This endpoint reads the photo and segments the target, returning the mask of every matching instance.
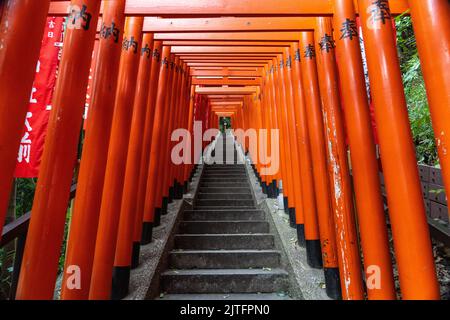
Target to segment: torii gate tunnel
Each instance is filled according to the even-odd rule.
[[[322,259],[326,277],[335,276],[344,299],[396,299],[393,272],[379,174],[383,170],[402,299],[439,299],[440,295],[426,214],[397,53],[393,18],[401,14],[411,14],[446,191],[450,195],[450,6],[448,0],[217,0],[171,0],[103,0],[41,1],[7,0],[0,3],[0,218],[4,221],[45,23],[48,16],[68,16],[54,97],[17,287],[16,299],[53,299],[68,204],[75,171],[78,178],[66,254],[64,282],[76,266],[82,271],[81,286],[76,289],[63,286],[61,299],[110,299],[113,277],[129,277],[129,269],[138,265],[139,247],[152,241],[152,229],[172,198],[182,197],[207,141],[194,149],[195,123],[202,122],[201,135],[219,127],[219,117],[230,117],[233,129],[256,130],[256,147],[244,135],[236,138],[248,151],[266,193],[273,196],[282,181],[285,204],[293,217],[301,243],[306,245],[310,264]],[[92,98],[79,168],[76,160],[94,44],[98,47],[96,63],[93,69]],[[177,128],[189,133],[184,146],[195,150],[184,154],[182,163],[174,163],[172,151],[176,144],[170,137]],[[360,41],[363,36],[374,117],[370,111]],[[375,272],[381,275],[380,286],[363,285]],[[270,155],[279,154],[279,170],[269,170]],[[275,130],[278,140],[266,139]],[[376,123],[376,139],[372,123]]]

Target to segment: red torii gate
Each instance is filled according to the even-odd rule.
[[[335,0],[332,6],[329,1],[231,1],[210,3],[206,0],[189,3],[179,0],[167,5],[164,1],[106,0],[101,10],[101,1],[73,0],[71,4],[86,8],[84,15],[73,11],[67,32],[42,166],[35,198],[17,297],[23,299],[52,297],[67,204],[72,176],[91,55],[100,13],[104,26],[110,26],[113,21],[129,46],[100,34],[100,49],[94,84],[94,104],[97,111],[91,115],[80,173],[66,267],[79,263],[87,273],[80,291],[63,290],[63,298],[109,298],[111,290],[111,268],[114,262],[117,282],[126,279],[131,262],[131,243],[139,247],[141,225],[144,221],[144,242],[150,240],[155,211],[163,211],[171,194],[167,191],[185,182],[193,166],[179,167],[169,162],[170,130],[180,127],[192,131],[195,93],[209,95],[239,95],[245,106],[235,113],[241,128],[280,128],[282,162],[280,175],[265,178],[265,184],[284,177],[289,208],[296,209],[296,223],[303,229],[311,265],[315,265],[321,242],[326,273],[339,268],[343,297],[347,299],[363,299],[363,292],[356,232],[343,126],[347,128],[353,167],[353,177],[365,266],[378,265],[382,272],[382,290],[368,288],[369,299],[395,299],[376,159],[358,41],[343,24],[354,20],[359,11],[362,23],[377,124],[403,299],[439,298],[422,196],[391,25],[370,15],[371,0]],[[0,53],[0,215],[4,217],[20,137],[46,15],[66,15],[69,1],[10,1],[2,10],[2,28],[8,27],[15,31],[2,33],[3,48]],[[447,193],[450,189],[450,156],[448,152],[450,125],[448,59],[450,20],[448,2],[444,0],[389,1],[392,15],[402,13],[409,8],[413,19]],[[274,46],[261,47],[254,43],[229,43],[220,47],[220,31],[238,31],[259,32],[261,36],[238,39],[232,36],[233,41],[261,41],[265,32]],[[194,85],[215,85],[188,75],[204,76],[215,66],[208,74],[223,75],[222,84],[229,85],[238,80],[239,87],[204,87],[195,89]],[[189,19],[150,19],[145,16],[175,17],[188,15],[237,16],[242,18],[208,18],[208,23],[191,24]],[[242,87],[252,80],[224,79],[239,72],[255,79],[256,87]],[[152,59],[137,55],[146,44],[157,54]],[[194,33],[190,34],[176,33],[187,24],[191,31],[214,31],[218,34]],[[253,16],[272,16],[281,26],[271,25]],[[224,54],[241,58],[229,62],[219,57]],[[188,55],[208,55],[215,59],[192,58]],[[186,41],[205,41],[205,47],[192,43],[184,45]],[[157,34],[155,30],[164,32],[173,31],[173,35]],[[26,52],[21,51],[25,38],[28,44]],[[164,188],[154,188],[159,178]],[[347,61],[336,66],[334,51],[339,61]],[[282,22],[280,15],[292,15]],[[322,246],[326,239],[332,248]],[[283,30],[284,36],[271,34]],[[266,58],[254,59],[255,53]],[[124,182],[126,191],[118,190]],[[249,69],[235,71],[237,66]],[[156,167],[161,162],[164,172]]]

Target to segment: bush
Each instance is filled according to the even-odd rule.
[[[438,159],[434,135],[428,103],[426,90],[420,64],[411,18],[408,16],[398,16],[396,20],[397,35],[400,63],[403,76],[403,82],[406,98],[413,137],[416,148],[417,160],[421,163],[434,166],[438,164]]]

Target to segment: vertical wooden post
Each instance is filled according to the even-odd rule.
[[[324,127],[319,89],[316,61],[316,56],[314,36],[314,32],[300,32],[301,61],[301,72],[306,105],[307,103],[306,113],[309,136],[311,140],[311,155],[313,166],[314,188],[316,196],[316,202],[322,254],[327,295],[334,299],[341,299],[341,292],[338,263],[336,242],[334,226],[334,218],[331,206],[331,201],[330,184],[327,169],[327,156],[324,132]]]
[[[325,124],[326,142],[328,147],[329,173],[331,178],[332,200],[335,222],[337,245],[343,298],[349,300],[364,299],[358,241],[354,214],[352,193],[347,158],[347,149],[345,143],[345,136],[338,87],[336,64],[334,53],[335,46],[332,33],[331,18],[317,18],[316,33],[317,52],[318,56],[317,62],[321,97]]]
[[[370,0],[358,0],[367,56],[371,87],[380,144],[381,156],[387,193],[395,250],[399,273],[402,295],[403,299],[436,299],[440,297],[429,233],[416,158],[408,116],[401,75],[395,42],[395,37],[388,3],[384,1],[380,4],[375,4]]]
[[[369,299],[379,299],[383,300],[396,298],[386,222],[380,186],[379,171],[374,141],[363,67],[356,22],[356,15],[352,0],[335,0],[334,29],[337,35],[336,53],[338,62],[340,84],[343,94],[341,95],[349,144],[351,153],[353,178],[361,242],[363,251],[366,280],[376,276],[380,277],[379,285],[367,281],[367,291]]]
[[[17,154],[19,147],[25,119],[29,104],[30,95],[36,70],[36,66],[39,56],[46,19],[49,7],[49,0],[39,1],[30,1],[10,0],[3,3],[0,27],[0,41],[1,45],[0,52],[0,161],[1,165],[0,176],[0,238],[4,223],[17,159]],[[26,50],[23,49],[26,42]]]
[[[292,67],[290,67],[292,74],[292,89],[295,107],[293,117],[295,119],[297,135],[296,138],[298,145],[298,156],[300,168],[300,174],[302,186],[302,194],[304,210],[305,230],[307,257],[308,264],[313,268],[323,268],[321,247],[319,234],[314,186],[310,145],[308,129],[308,123],[306,115],[306,106],[301,77],[300,76],[300,52],[298,42],[289,48],[292,61]]]
[[[115,99],[125,17],[124,13],[125,7],[125,0],[110,0],[105,2],[103,12],[103,21],[102,26],[103,30],[100,34],[98,58],[95,69],[92,93],[92,102],[87,125],[82,157],[77,185],[77,192],[75,200],[67,247],[64,278],[60,296],[65,300],[88,300],[92,268],[101,202],[111,128]],[[68,277],[71,276],[70,266],[78,266],[82,272],[81,283],[79,288],[70,287],[66,286]],[[113,31],[116,27],[117,37],[107,31]]]
[[[189,100],[189,112],[187,122],[187,129],[190,134],[191,139],[189,147],[191,148],[191,158],[189,159],[184,159],[186,160],[184,161],[189,160],[189,162],[195,162],[195,156],[193,153],[194,139],[193,135],[194,115],[194,109],[195,91],[195,87],[194,85],[190,85]],[[193,170],[194,166],[193,164],[190,164],[185,167],[184,173],[184,177],[186,181],[188,180],[191,175],[191,171]]]
[[[127,156],[122,199],[116,249],[114,262],[112,292],[112,299],[117,300],[124,298],[128,293],[131,266],[132,246],[132,241],[136,217],[138,189],[141,164],[140,162],[142,154],[146,117],[148,110],[147,100],[148,96],[151,65],[151,57],[153,45],[153,33],[145,33],[142,38],[142,48],[140,54],[139,70],[137,79],[129,143]]]
[[[156,183],[157,182],[156,177],[158,171],[159,161],[158,163],[163,127],[162,129],[162,124],[165,111],[165,104],[169,74],[170,46],[163,46],[162,53],[160,71],[155,106],[154,124],[152,134],[150,158],[147,181],[144,211],[143,227],[141,243],[144,245],[151,242],[152,236],[151,230],[154,223],[154,214],[157,188]]]
[[[154,41],[154,46],[152,52],[151,72],[149,86],[149,90],[147,100],[147,110],[141,159],[141,166],[140,170],[136,212],[136,217],[133,235],[132,261],[131,268],[136,268],[139,264],[140,249],[143,227],[143,222],[145,201],[149,166],[153,127],[155,115],[155,110],[156,96],[158,88],[159,75],[161,67],[162,41]],[[147,233],[152,233],[152,228],[150,225],[146,230]],[[150,234],[149,238],[152,238]]]
[[[450,5],[448,1],[442,0],[432,0],[426,1],[408,0],[411,11],[411,15],[424,78],[427,91],[428,101],[434,129],[436,144],[438,151],[447,197],[450,195],[450,120],[450,75],[448,71],[450,68],[450,61],[449,57],[450,47]]]
[[[116,248],[121,206],[123,195],[123,189],[132,115],[135,97],[135,92],[142,40],[143,17],[138,17],[126,18],[116,97],[112,123],[110,143],[106,168],[96,243],[90,288],[89,299],[102,300],[110,299],[111,293],[113,265]]]
[[[52,299],[53,297],[61,246],[66,219],[66,215],[76,157],[90,67],[101,1],[73,0],[65,37],[63,50],[55,92],[52,103],[53,107],[49,121],[44,151],[32,209],[33,213],[30,223],[17,292],[17,299]]]
[[[302,190],[300,169],[298,156],[297,141],[294,112],[294,98],[292,94],[292,79],[291,75],[292,63],[292,58],[289,57],[289,48],[285,47],[280,63],[280,80],[282,83],[282,88],[281,92],[282,96],[281,113],[285,128],[285,132],[288,143],[286,149],[291,165],[290,164],[291,170],[290,174],[292,183],[293,193],[295,195],[294,202],[294,207],[291,220],[296,224],[294,225],[303,235],[305,234],[304,215],[303,192]],[[299,240],[299,245],[303,247],[306,245],[306,240],[302,236]]]

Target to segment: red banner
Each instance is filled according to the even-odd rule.
[[[41,158],[43,151],[49,116],[51,109],[51,103],[55,85],[62,44],[63,28],[64,18],[48,17],[44,35],[39,60],[36,69],[36,74],[30,98],[30,102],[29,109],[26,116],[24,129],[18,154],[15,177],[20,178],[32,178],[37,177]]]

